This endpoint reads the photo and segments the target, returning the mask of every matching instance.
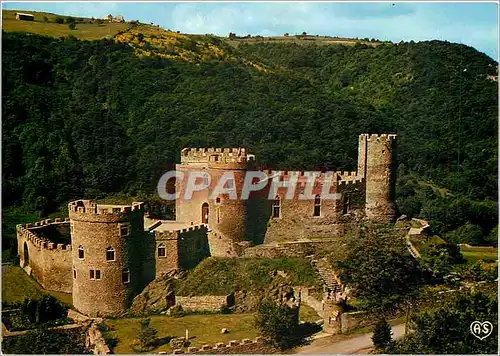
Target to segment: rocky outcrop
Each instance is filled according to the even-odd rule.
[[[264,297],[268,299],[273,300],[279,303],[287,303],[295,301],[299,299],[296,295],[287,275],[278,271],[273,271],[273,278],[270,284],[265,289],[242,290],[235,293],[236,312],[252,312],[256,310],[259,304]]]
[[[130,309],[133,314],[138,315],[144,315],[166,311],[175,304],[174,281],[174,275],[165,275],[154,280],[138,295],[134,299]]]

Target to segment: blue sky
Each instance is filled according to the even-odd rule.
[[[17,9],[52,12],[58,14],[101,18],[110,13],[114,15],[123,14],[126,20],[136,19],[142,22],[158,24],[162,27],[188,33],[209,33],[226,36],[230,31],[240,35],[281,35],[286,32],[293,34],[302,32],[349,37],[366,37],[394,41],[418,41],[436,39],[465,44],[487,54],[498,61],[498,4],[474,2],[463,3],[389,2],[380,3],[358,2],[343,3],[339,2],[285,2],[242,2],[238,3],[226,2],[110,2],[11,2],[2,4],[4,9]]]

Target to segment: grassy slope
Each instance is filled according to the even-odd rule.
[[[231,340],[240,340],[244,338],[255,338],[258,334],[257,330],[253,325],[254,316],[250,314],[210,314],[208,315],[190,315],[178,318],[158,315],[151,317],[151,326],[158,330],[158,338],[162,338],[181,337],[185,335],[185,328],[189,330],[191,346],[200,347],[205,344],[214,344],[218,342],[223,342],[227,343]],[[112,330],[105,333],[107,337],[114,338],[118,338],[118,343],[116,347],[113,351],[119,354],[132,354],[136,352],[132,347],[137,344],[137,332],[139,329],[139,318],[123,318],[125,319],[106,320],[106,325]],[[156,353],[162,351],[172,352],[168,342],[151,351]],[[230,332],[226,334],[221,334],[221,328],[227,328]]]
[[[219,295],[228,294],[235,291],[240,290],[263,289],[271,283],[271,272],[277,270],[281,270],[288,274],[291,280],[291,285],[298,285],[311,286],[317,283],[317,277],[315,272],[307,260],[298,258],[280,259],[254,258],[234,259],[208,258],[203,261],[191,272],[187,278],[179,282],[177,295],[202,295],[206,294]]]
[[[39,298],[42,294],[47,293],[52,295],[68,305],[72,305],[72,298],[71,294],[48,291],[43,290],[41,286],[33,279],[28,276],[20,267],[14,266],[5,266],[5,271],[2,271],[2,302],[7,302],[9,303],[21,301],[25,298]]]
[[[461,247],[461,251],[464,257],[468,263],[474,263],[478,261],[478,260],[482,260],[487,263],[492,262],[498,260],[498,248],[490,247],[478,247],[474,246],[472,247]]]
[[[27,32],[56,37],[60,37],[72,35],[79,39],[86,40],[94,40],[109,37],[113,37],[119,32],[127,30],[131,24],[123,23],[104,23],[100,25],[96,23],[77,23],[75,30],[71,30],[67,24],[58,24],[54,22],[57,15],[49,13],[28,11],[24,10],[4,10],[2,13],[2,30],[13,32],[11,31]],[[29,13],[35,15],[35,21],[21,21],[15,19],[15,12]],[[50,22],[43,22],[44,15],[48,18]]]

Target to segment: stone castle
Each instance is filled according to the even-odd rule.
[[[297,198],[306,188],[307,173],[301,172],[282,172],[264,171],[268,179],[264,189],[252,193],[248,200],[234,200],[225,195],[213,197],[209,194],[214,187],[193,193],[192,199],[186,200],[183,193],[186,189],[186,180],[178,179],[175,183],[175,189],[181,196],[175,201],[176,220],[152,219],[149,214],[152,208],[139,202],[128,205],[105,205],[86,200],[73,201],[68,204],[69,218],[50,220],[17,226],[18,251],[21,266],[46,289],[72,294],[74,308],[89,316],[119,315],[125,312],[134,298],[152,280],[173,270],[194,268],[205,257],[272,256],[309,254],[315,244],[332,243],[330,239],[349,230],[352,225],[364,220],[384,222],[392,221],[396,214],[394,205],[396,134],[361,134],[359,140],[357,172],[335,172],[326,179],[326,173],[321,173],[312,188],[314,199],[304,200]],[[181,152],[181,162],[175,167],[178,172],[202,171],[210,174],[214,183],[226,172],[234,173],[233,186],[240,192],[247,171],[255,170],[255,157],[242,148],[206,149],[185,148]],[[321,191],[328,180],[330,193],[341,193],[341,200],[321,199]],[[268,199],[272,178],[278,175],[281,183],[273,200]],[[297,188],[291,198],[286,200],[287,183],[296,179]]]

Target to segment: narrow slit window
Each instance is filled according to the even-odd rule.
[[[320,195],[316,195],[315,197],[314,204],[314,216],[319,217],[321,214],[321,200]]]
[[[73,271],[73,276],[75,280],[77,276],[77,273],[75,269]]]
[[[78,251],[78,258],[80,259],[84,259],[84,250],[83,246],[79,246]]]
[[[166,255],[166,249],[164,244],[163,243],[158,246],[158,257],[165,257]]]
[[[90,269],[90,279],[93,280],[95,279],[95,271],[94,269]]]
[[[115,252],[114,248],[110,247],[109,246],[106,250],[106,260],[109,261],[115,261]]]
[[[122,281],[125,285],[126,284],[130,282],[130,269],[128,268],[124,268],[122,272]]]
[[[273,209],[272,213],[272,217],[275,218],[280,218],[281,214],[281,201],[279,196],[276,196],[274,202],[273,200],[273,204],[272,209]]]

